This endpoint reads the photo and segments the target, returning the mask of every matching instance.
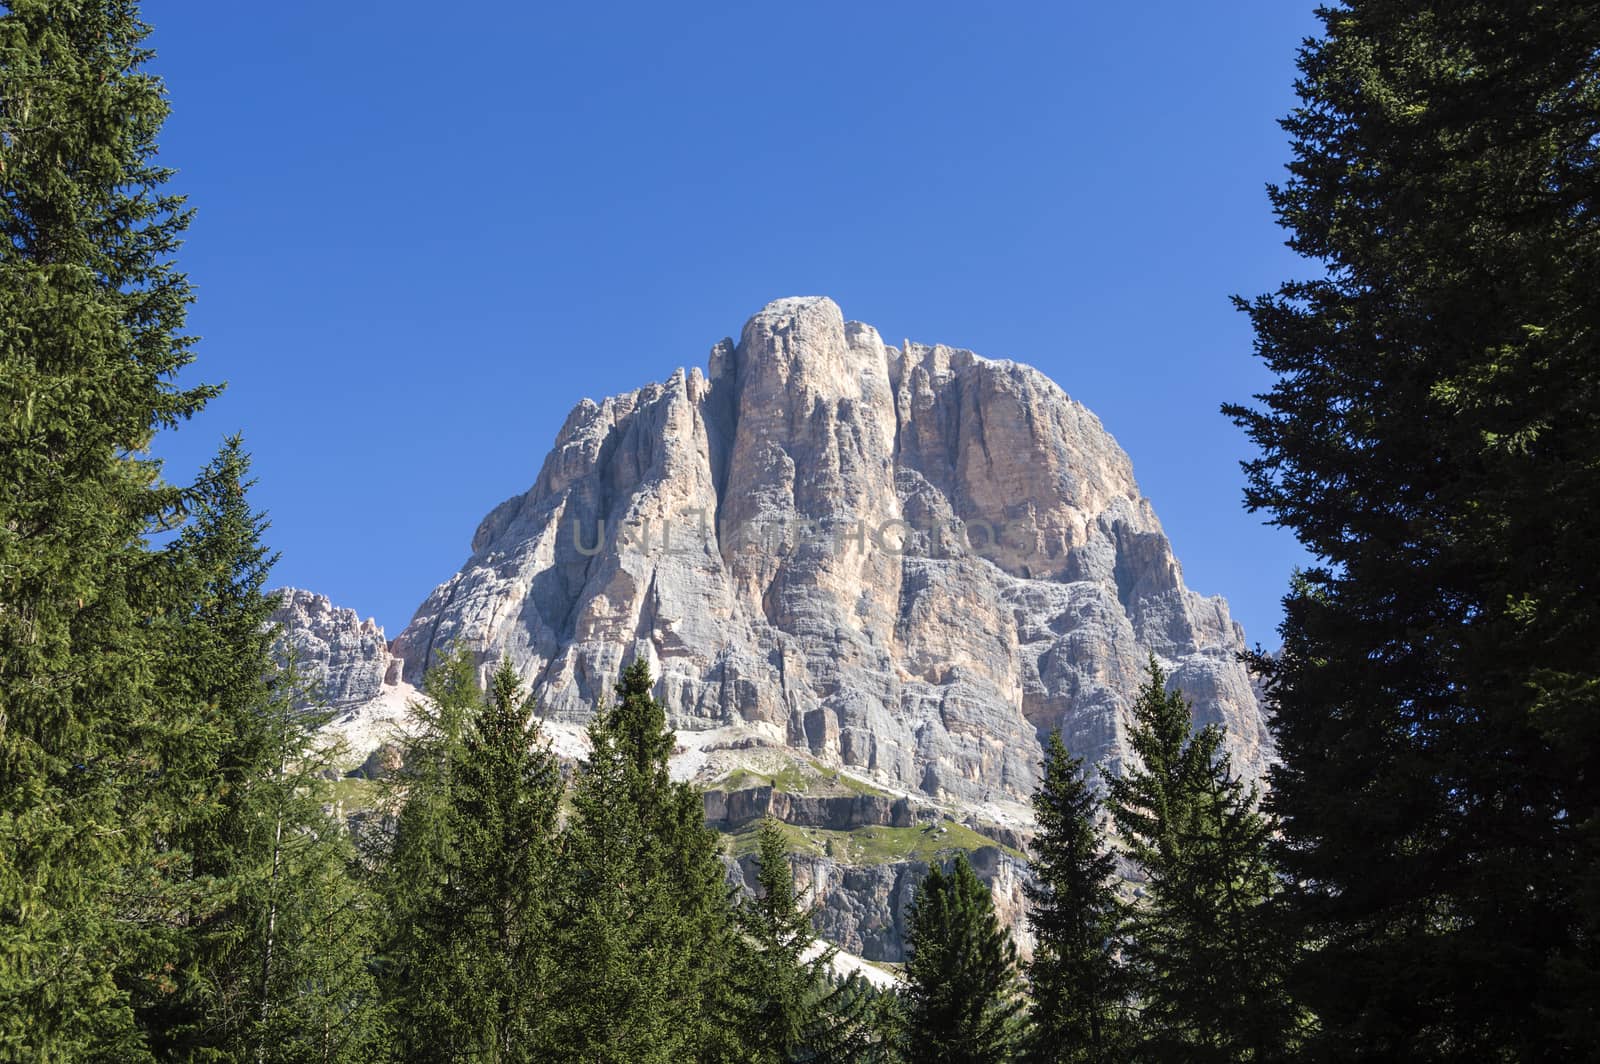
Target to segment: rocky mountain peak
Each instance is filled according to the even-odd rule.
[[[285,662],[291,658],[305,680],[318,688],[322,699],[333,709],[354,708],[377,696],[386,682],[397,682],[401,663],[390,656],[383,631],[372,617],[362,620],[355,610],[336,606],[324,595],[288,586],[277,591],[281,603],[270,619],[282,628],[278,654]]]
[[[846,321],[837,304],[821,296],[774,300],[710,352],[709,365],[599,402],[584,400],[569,415],[531,488],[496,507],[478,527],[467,563],[428,597],[392,648],[411,683],[450,643],[465,643],[486,665],[507,654],[556,721],[583,722],[627,659],[648,658],[677,728],[696,733],[728,729],[934,800],[1022,802],[1035,786],[1040,734],[1059,726],[1073,751],[1114,768],[1125,756],[1126,714],[1149,654],[1163,660],[1203,721],[1223,724],[1236,763],[1248,774],[1263,766],[1265,731],[1249,678],[1234,656],[1244,642],[1224,603],[1185,589],[1180,568],[1126,456],[1095,416],[1034,368],[939,345],[886,346],[872,326]]]
[[[335,606],[325,595],[288,586],[275,591],[280,603],[268,621],[278,629],[275,656],[281,664],[293,664],[302,685],[301,705],[319,707],[329,712],[331,737],[343,740],[349,752],[357,757],[372,752],[405,718],[407,701],[417,693],[403,681],[403,661],[391,655],[383,629],[370,617],[364,620],[352,609]]]
[[[494,508],[477,527],[466,563],[432,592],[390,647],[376,626],[310,592],[287,590],[279,616],[288,642],[336,712],[332,730],[356,761],[403,726],[414,684],[451,644],[468,646],[486,671],[508,656],[540,701],[543,731],[564,758],[585,756],[584,724],[627,660],[646,658],[678,734],[673,774],[705,783],[708,820],[729,837],[730,876],[749,885],[754,870],[740,844],[763,815],[779,816],[793,833],[797,879],[826,938],[871,960],[903,960],[906,909],[928,867],[964,850],[992,888],[999,913],[1028,952],[1022,888],[1042,735],[1059,727],[1070,750],[1114,773],[1127,758],[1128,710],[1152,654],[1194,704],[1196,723],[1219,723],[1238,771],[1257,775],[1268,757],[1266,730],[1250,678],[1235,657],[1245,644],[1223,601],[1193,594],[1124,453],[1096,417],[1035,368],[938,344],[886,345],[872,326],[847,321],[831,299],[803,297],[773,301],[710,351],[708,363],[611,398],[579,401],[565,420],[531,487]]]

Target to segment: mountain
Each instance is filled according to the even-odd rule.
[[[943,842],[988,854],[991,883],[1011,883],[1022,867],[1014,848],[1026,839],[1042,735],[1059,726],[1069,749],[1115,772],[1127,756],[1127,714],[1152,653],[1194,704],[1196,723],[1220,723],[1237,769],[1255,777],[1270,757],[1268,733],[1249,675],[1235,657],[1245,643],[1223,600],[1193,593],[1125,454],[1095,416],[1034,368],[939,345],[886,345],[871,326],[845,320],[831,299],[776,300],[711,349],[708,365],[571,411],[531,488],[496,507],[477,528],[466,563],[430,595],[386,653],[327,653],[330,677],[347,661],[360,680],[332,679],[330,690],[368,691],[380,665],[385,677],[371,716],[392,713],[394,692],[413,684],[450,645],[467,645],[486,669],[508,656],[538,697],[549,728],[564,749],[581,754],[581,727],[628,659],[646,657],[680,736],[678,770],[716,787],[711,816],[735,834],[759,805],[784,804],[798,848],[826,866],[806,869],[824,903],[867,868],[831,934],[866,956],[894,960],[905,895]],[[343,727],[362,734],[359,701]]]
[[[886,346],[870,326],[846,321],[830,299],[777,300],[711,351],[709,373],[676,371],[667,381],[572,410],[532,488],[498,505],[478,527],[467,563],[429,596],[393,647],[412,683],[450,642],[468,644],[486,664],[508,654],[556,719],[583,721],[627,659],[648,657],[678,728],[697,731],[740,723],[765,726],[777,742],[939,799],[1026,798],[1035,785],[1039,734],[1059,725],[1074,752],[1115,765],[1125,756],[1125,713],[1149,653],[1165,662],[1203,720],[1222,723],[1239,766],[1259,770],[1267,733],[1247,673],[1234,659],[1244,640],[1222,600],[1192,594],[1127,457],[1093,415],[1035,369],[940,346]]]
[[[382,744],[405,720],[407,703],[419,693],[401,678],[403,662],[391,655],[384,633],[372,617],[363,621],[354,609],[336,607],[327,597],[304,589],[284,588],[275,591],[280,603],[270,620],[281,629],[275,653],[281,664],[292,663],[311,698],[330,714],[327,732],[344,741],[348,755],[365,756]]]

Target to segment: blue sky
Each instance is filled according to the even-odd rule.
[[[1302,554],[1291,536],[1242,511],[1240,462],[1250,445],[1217,409],[1267,386],[1230,293],[1256,294],[1311,269],[1284,248],[1263,193],[1289,156],[1277,119],[1293,104],[1294,49],[1314,29],[1313,4],[1280,0],[1125,5],[896,3],[722,4],[289,3],[146,3],[174,109],[161,148],[199,214],[179,262],[198,286],[196,379],[229,381],[227,394],[157,449],[182,477],[230,431],[242,431],[256,459],[257,503],[270,512],[278,582],[318,589],[398,633],[427,592],[463,562],[475,524],[497,501],[528,488],[569,407],[704,363],[709,346],[777,296],[825,293],[888,338],[940,342],[1035,364],[1096,412],[1128,452],[1196,591],[1226,594],[1251,640],[1275,646],[1280,596]]]

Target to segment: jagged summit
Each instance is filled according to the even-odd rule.
[[[763,317],[791,318],[802,312],[820,307],[831,308],[831,313],[842,319],[842,312],[836,303],[829,297],[820,295],[780,297],[766,304],[751,320]]]
[[[581,401],[566,419],[531,489],[497,506],[480,525],[463,568],[433,592],[392,647],[412,683],[450,642],[465,642],[487,663],[508,654],[556,720],[584,721],[624,662],[638,654],[650,660],[677,728],[699,731],[746,725],[772,742],[934,799],[1020,801],[1034,788],[1040,733],[1059,725],[1074,752],[1115,765],[1125,756],[1124,718],[1148,653],[1163,659],[1204,720],[1222,723],[1241,769],[1260,769],[1266,733],[1248,677],[1233,656],[1244,642],[1224,603],[1186,590],[1178,564],[1125,454],[1094,416],[1034,368],[939,345],[886,345],[871,326],[851,321],[825,296],[776,299],[713,349],[707,365],[599,402]]]
[[[280,663],[293,663],[303,687],[304,701],[321,706],[331,714],[330,738],[339,738],[358,759],[389,738],[405,719],[407,702],[418,693],[401,678],[403,662],[391,654],[382,628],[370,617],[363,621],[354,609],[335,606],[325,595],[287,586],[274,592],[280,601],[270,620],[279,630],[275,653]]]
[[[903,961],[906,908],[929,864],[954,848],[970,853],[1025,954],[1031,941],[1023,914],[1026,843],[1042,733],[1060,726],[1071,750],[1115,769],[1126,756],[1126,716],[1149,653],[1162,660],[1206,722],[1220,722],[1239,769],[1254,774],[1264,765],[1266,731],[1249,678],[1234,656],[1245,645],[1222,600],[1192,594],[1127,458],[1096,417],[1034,368],[936,344],[886,345],[872,326],[848,321],[828,298],[775,300],[711,350],[709,363],[603,401],[581,400],[564,422],[531,488],[497,506],[476,529],[467,563],[429,596],[396,641],[318,596],[290,591],[280,619],[339,714],[333,727],[356,761],[403,724],[412,683],[454,641],[474,649],[486,669],[507,654],[540,698],[544,732],[564,758],[584,756],[584,723],[628,658],[648,659],[679,733],[673,773],[708,784],[707,818],[730,836],[772,812],[797,831],[796,876],[827,939],[873,960]],[[752,870],[734,842],[728,862],[748,887]]]

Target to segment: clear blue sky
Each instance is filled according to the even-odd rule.
[[[229,381],[228,393],[159,449],[180,477],[231,431],[242,430],[256,459],[258,504],[271,512],[278,581],[318,589],[398,633],[429,589],[460,566],[477,522],[498,500],[527,489],[568,408],[703,363],[709,346],[774,297],[824,293],[892,340],[938,341],[1037,365],[1097,413],[1129,453],[1196,591],[1226,594],[1251,639],[1272,646],[1287,574],[1303,557],[1291,536],[1242,511],[1239,463],[1250,446],[1216,409],[1267,384],[1230,293],[1256,294],[1307,268],[1284,249],[1264,194],[1289,154],[1276,120],[1291,106],[1294,49],[1314,27],[1311,2],[1084,4],[851,3],[759,4],[147,3],[173,105],[162,154],[199,213],[180,261],[197,285],[198,378]]]

